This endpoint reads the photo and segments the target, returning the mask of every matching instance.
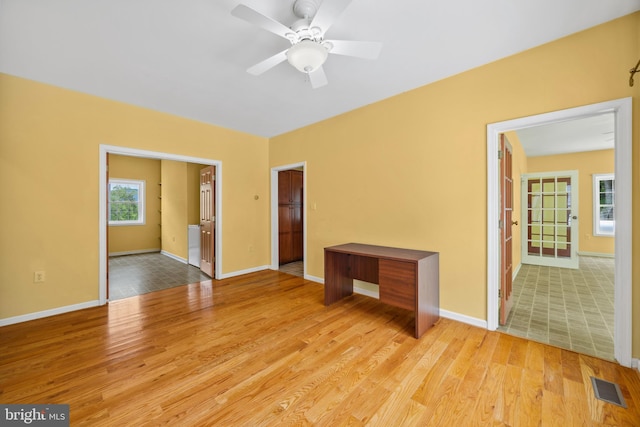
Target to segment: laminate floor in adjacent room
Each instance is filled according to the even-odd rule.
[[[209,276],[201,272],[199,268],[181,262],[157,252],[158,253],[150,253],[109,257],[109,300],[116,300],[182,285],[211,280]]]
[[[609,360],[614,360],[613,328],[614,324],[614,272],[615,260],[611,258],[580,256],[580,268],[576,270],[523,264],[513,284],[514,304],[505,326],[498,328],[503,332]]]

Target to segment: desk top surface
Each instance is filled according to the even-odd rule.
[[[347,253],[355,255],[368,256],[383,258],[411,261],[416,261],[439,253],[436,252],[390,247],[372,245],[356,243],[349,243],[325,248],[325,251],[330,251],[334,252]]]

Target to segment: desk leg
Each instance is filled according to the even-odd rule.
[[[325,305],[330,305],[353,293],[353,281],[350,276],[350,254],[337,253],[325,250],[325,278],[324,276]]]
[[[439,254],[436,253],[426,258],[420,260],[418,266],[418,277],[416,299],[415,328],[415,337],[419,338],[438,321],[439,317]]]

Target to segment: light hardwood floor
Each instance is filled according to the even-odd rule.
[[[133,426],[165,424],[174,426],[343,425],[404,426],[541,425],[546,426],[603,425],[640,426],[640,378],[638,373],[610,362],[520,338],[444,319],[417,340],[412,337],[413,314],[357,294],[327,308],[323,304],[323,286],[278,271],[266,271],[223,280],[178,287],[117,301],[104,306],[0,328],[0,403],[70,403],[71,426]],[[592,375],[619,384],[629,409],[594,399],[590,379]]]

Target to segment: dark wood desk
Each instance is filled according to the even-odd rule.
[[[415,312],[415,337],[420,338],[439,318],[439,253],[353,243],[324,248],[325,277],[324,275],[325,305],[330,305],[353,293],[353,279],[379,284],[380,301]]]

